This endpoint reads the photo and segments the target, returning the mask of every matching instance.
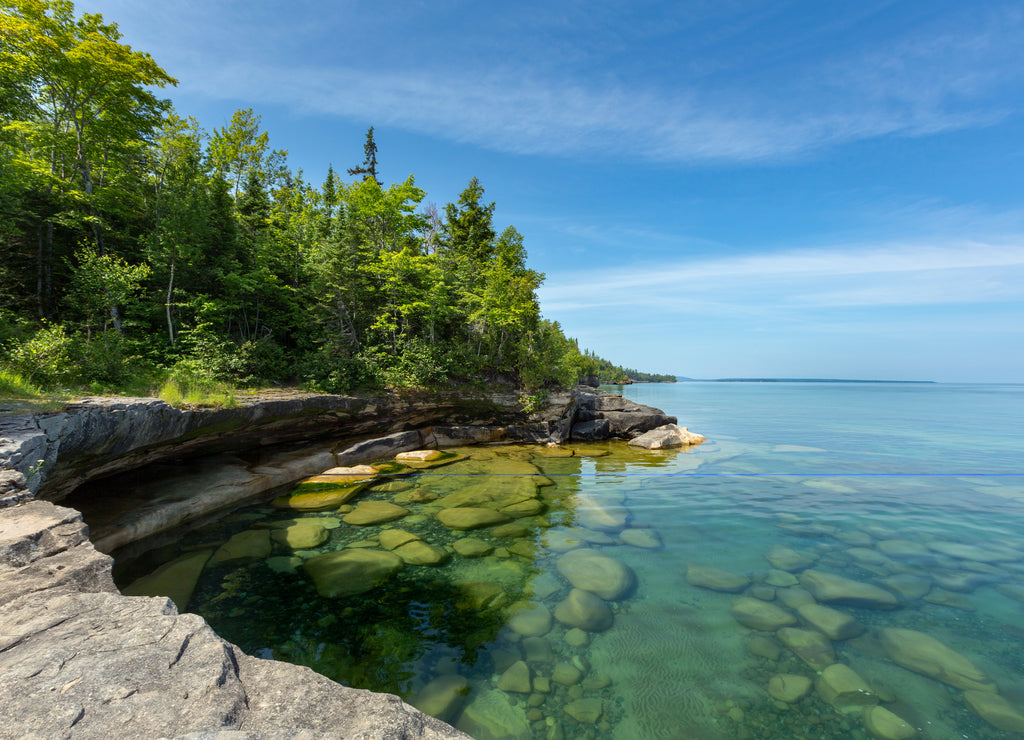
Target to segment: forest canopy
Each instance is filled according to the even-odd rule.
[[[580,349],[556,323],[543,318],[535,295],[545,276],[527,266],[524,238],[512,225],[499,231],[483,185],[473,176],[459,196],[439,210],[411,176],[386,186],[379,181],[377,144],[371,127],[346,181],[330,165],[323,183],[312,183],[290,168],[286,151],[274,149],[256,111],[239,109],[225,126],[208,131],[159,95],[177,82],[147,54],[124,44],[116,25],[93,13],[77,16],[70,0],[0,0],[0,348],[8,377],[17,372],[27,385],[108,390],[172,375],[254,385],[296,383],[329,393],[376,387],[436,387],[452,383],[504,382],[532,390],[571,384],[586,374],[612,380],[634,375]]]

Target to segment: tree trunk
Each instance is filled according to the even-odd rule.
[[[170,276],[168,286],[166,302],[166,314],[170,343],[173,348],[175,344],[175,339],[171,307],[175,268],[175,260],[176,250],[172,250],[172,256],[170,268]]]

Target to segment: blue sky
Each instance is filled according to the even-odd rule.
[[[455,199],[472,175],[480,177],[500,228],[513,223],[525,236],[531,266],[548,275],[541,293],[542,311],[588,348],[622,365],[695,377],[782,376],[1024,383],[1024,9],[1019,3],[922,1],[841,3],[725,0],[674,2],[538,2],[246,0],[87,0],[75,6],[119,23],[126,42],[149,53],[181,83],[168,93],[180,113],[196,116],[208,130],[225,124],[234,110],[250,106],[261,114],[273,147],[288,150],[290,164],[319,184],[330,162],[339,172],[361,162],[364,131],[374,125],[384,181],[400,181],[411,173],[439,206]]]

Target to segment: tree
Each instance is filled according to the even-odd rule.
[[[37,264],[37,297],[41,316],[51,312],[55,229],[89,229],[101,255],[106,253],[105,235],[111,210],[130,210],[136,199],[140,153],[160,123],[170,103],[157,98],[150,89],[177,84],[149,55],[122,44],[116,24],[106,24],[100,14],[86,14],[76,20],[70,0],[0,0],[0,65],[4,77],[15,83],[12,94],[4,95],[3,106],[16,114],[3,126],[17,141],[11,162],[23,180],[42,194],[46,202],[37,212],[38,247]],[[112,318],[119,327],[115,301],[108,300],[114,311]]]
[[[209,143],[208,153],[214,170],[222,174],[229,183],[236,202],[242,193],[242,185],[253,171],[262,176],[265,187],[273,187],[286,171],[287,150],[269,150],[269,133],[260,131],[261,117],[250,108],[234,112],[228,125],[214,130]]]
[[[366,141],[364,145],[364,160],[362,164],[347,170],[347,173],[351,176],[364,175],[364,180],[371,178],[376,183],[379,188],[383,187],[377,175],[377,146],[374,140],[374,128],[372,125],[368,130],[366,136]]]
[[[483,264],[492,257],[495,235],[493,224],[493,214],[496,204],[482,205],[481,200],[484,194],[484,189],[475,175],[460,195],[457,204],[449,203],[446,207],[446,252],[457,259],[465,259],[477,264]]]

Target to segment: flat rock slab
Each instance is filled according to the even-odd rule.
[[[960,689],[996,693],[995,683],[964,656],[950,648],[935,638],[925,633],[907,629],[885,628],[880,631],[881,643],[892,660],[903,667]]]
[[[320,595],[328,598],[360,594],[370,590],[382,583],[394,572],[402,567],[403,561],[398,555],[383,550],[363,549],[359,548],[329,553],[312,558],[304,563],[303,568],[313,581]]]
[[[876,586],[818,570],[806,570],[799,575],[800,584],[811,593],[819,602],[832,602],[851,606],[881,609],[894,609],[901,603],[892,593]]]
[[[251,657],[216,635],[199,615],[179,614],[168,598],[128,597],[117,594],[110,576],[110,558],[97,552],[85,539],[85,529],[77,512],[37,500],[23,506],[0,512],[0,647],[0,704],[4,709],[3,737],[30,738],[212,737],[222,732],[254,737],[283,738],[421,740],[470,740],[467,736],[403,703],[398,697],[344,687],[304,667]]]
[[[705,436],[691,432],[687,428],[672,424],[665,424],[642,434],[630,440],[627,444],[653,450],[696,445],[705,441]]]

